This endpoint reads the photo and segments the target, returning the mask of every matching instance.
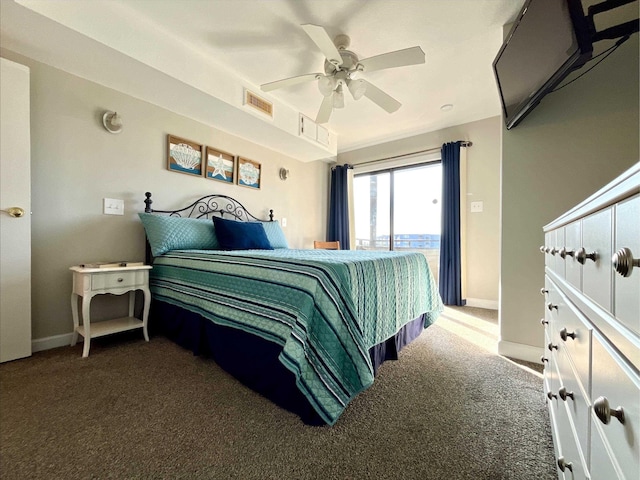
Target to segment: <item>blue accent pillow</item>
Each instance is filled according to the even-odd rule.
[[[263,222],[262,224],[268,239],[273,249],[285,249],[289,248],[287,240],[282,230],[280,225],[277,220],[275,221],[267,222]]]
[[[227,250],[237,250],[258,249],[273,250],[265,232],[262,222],[244,222],[228,220],[218,217],[213,217],[213,223],[219,243],[222,249]]]
[[[172,250],[187,249],[214,250],[220,248],[213,224],[210,219],[182,218],[149,213],[138,213],[143,224],[153,255],[158,256]]]

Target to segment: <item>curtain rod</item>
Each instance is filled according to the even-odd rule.
[[[365,162],[359,163],[354,164],[354,166],[361,166],[375,163],[383,161],[393,160],[402,158],[407,157],[415,156],[421,154],[430,153],[440,151],[442,147],[435,147],[427,149],[400,155],[373,160]],[[470,147],[474,144],[470,141],[466,141],[460,140],[460,147]]]

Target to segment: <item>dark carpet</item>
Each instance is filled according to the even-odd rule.
[[[439,326],[437,322],[400,353],[400,360],[383,363],[373,386],[356,397],[334,427],[312,427],[238,383],[209,359],[196,357],[162,337],[154,337],[149,344],[135,336],[120,335],[92,341],[90,358],[81,359],[82,345],[36,353],[33,357],[0,365],[0,478],[5,479],[167,479],[510,479],[556,479],[549,422],[540,375],[482,349]]]

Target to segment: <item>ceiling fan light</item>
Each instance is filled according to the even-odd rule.
[[[344,95],[341,83],[336,89],[333,96],[333,108],[335,108],[339,109],[344,108],[345,105],[344,100]]]
[[[350,92],[354,99],[354,100],[358,100],[365,94],[367,86],[364,80],[359,79],[357,80],[353,80],[349,81],[348,86]]]
[[[318,80],[318,88],[322,95],[326,97],[331,95],[333,93],[335,86],[335,81],[332,77],[322,76]]]

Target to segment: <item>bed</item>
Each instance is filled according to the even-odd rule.
[[[373,383],[377,369],[385,360],[398,358],[398,352],[436,320],[443,308],[434,279],[423,254],[397,252],[306,250],[290,249],[272,210],[267,221],[250,214],[237,200],[221,195],[206,196],[179,210],[164,211],[152,209],[151,193],[146,193],[145,213],[140,215],[147,237],[148,261],[153,263],[150,279],[152,301],[149,327],[152,333],[161,333],[196,354],[209,356],[240,381],[284,408],[298,414],[305,423],[333,425],[353,398]],[[238,230],[230,245],[227,229]]]

